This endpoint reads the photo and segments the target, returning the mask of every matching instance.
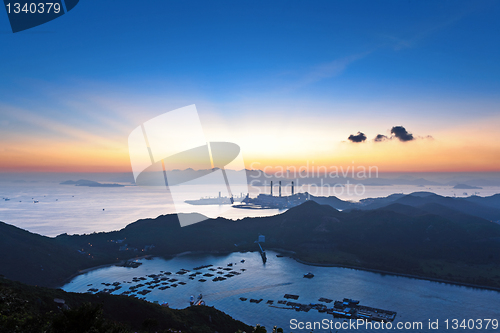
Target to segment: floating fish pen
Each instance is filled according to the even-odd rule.
[[[213,279],[211,280],[214,281],[214,282],[226,280],[226,278],[224,277],[216,277]]]
[[[320,297],[318,301],[321,302],[330,303],[334,300],[325,298],[322,297],[321,299]]]
[[[362,319],[372,321],[377,321],[392,322],[395,318],[397,313],[393,311],[386,310],[370,307],[359,305],[359,301],[355,301],[351,299],[344,298],[343,301],[335,301],[334,306],[331,312],[335,317],[357,319]]]
[[[319,303],[314,303],[304,304],[292,301],[282,300],[277,301],[277,304],[282,305],[287,307],[279,307],[273,305],[274,301],[269,299],[266,304],[269,304],[269,306],[283,309],[288,309],[297,311],[308,312],[311,310],[316,310],[321,313],[327,313],[332,315],[337,318],[358,319],[369,321],[391,322],[395,320],[397,312],[359,305],[359,301],[346,298],[341,301],[335,301],[333,307],[328,307],[327,305]],[[283,298],[297,300],[299,295],[285,294]],[[334,300],[324,298],[320,298],[319,302],[330,303]],[[255,303],[260,303],[262,300],[251,299],[250,302]]]
[[[257,304],[261,302],[262,302],[263,299],[257,299],[259,300],[255,299],[250,299],[250,302],[253,303],[257,303]]]

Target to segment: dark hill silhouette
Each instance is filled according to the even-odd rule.
[[[359,209],[370,210],[381,208],[394,203],[398,203],[409,206],[418,207],[428,204],[438,204],[465,214],[474,216],[493,221],[500,220],[500,206],[496,206],[496,203],[500,201],[500,197],[498,194],[490,197],[473,197],[463,198],[445,197],[429,192],[416,192],[406,195],[394,195],[383,198],[377,198],[364,200],[360,202]]]
[[[496,194],[488,197],[472,196],[471,196],[464,199],[466,201],[467,201],[475,203],[494,208],[499,209],[500,209],[500,194]]]
[[[212,219],[181,228],[176,215],[165,215],[152,219],[139,220],[118,231],[85,235],[61,235],[55,238],[42,237],[4,224],[0,224],[0,233],[2,248],[9,264],[0,266],[0,273],[10,278],[34,284],[55,285],[80,269],[105,263],[110,263],[144,254],[167,256],[187,251],[212,251],[225,252],[258,250],[254,242],[260,233],[266,236],[265,248],[274,247],[296,252],[297,258],[311,262],[346,265],[469,283],[500,287],[500,225],[472,216],[468,216],[448,207],[425,202],[429,198],[437,198],[432,195],[418,196],[404,196],[396,201],[403,199],[416,207],[396,203],[374,210],[363,210],[339,211],[329,206],[310,201],[275,216],[243,219],[234,221],[222,218]],[[119,251],[120,247],[126,243],[129,250]],[[54,268],[40,271],[40,266]],[[36,246],[36,251],[31,251],[30,247]]]
[[[464,213],[442,205],[435,203],[427,203],[423,205],[417,207],[418,208],[429,213],[441,216],[455,222],[464,223],[474,223],[490,225],[491,222],[482,218]]]
[[[410,216],[418,216],[428,214],[430,213],[424,209],[422,209],[415,207],[406,205],[399,203],[394,203],[389,205],[377,209],[377,210],[384,211],[391,211],[402,214]]]
[[[53,285],[53,281],[60,281],[68,277],[68,273],[75,272],[79,269],[95,266],[95,263],[77,252],[74,245],[68,246],[57,243],[55,239],[28,232],[19,228],[0,222],[0,250],[2,254],[2,258],[0,268],[0,273],[10,278],[34,285]]]
[[[397,200],[396,202],[417,207],[425,204],[434,203],[450,208],[463,213],[483,218],[489,220],[495,220],[500,219],[500,210],[477,203],[467,201],[462,198],[443,197],[435,194],[423,197],[416,196],[412,194]]]
[[[347,201],[345,201],[340,199],[335,196],[324,197],[311,195],[310,197],[312,201],[314,201],[322,205],[328,205],[334,207],[332,208],[343,210],[355,208],[358,204]]]

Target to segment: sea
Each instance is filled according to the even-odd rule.
[[[112,266],[89,271],[76,277],[62,288],[67,291],[86,292],[92,288],[111,288],[101,284],[119,282],[122,288],[113,293],[119,294],[134,286],[133,277],[142,277],[151,280],[147,275],[169,272],[182,284],[162,290],[155,288],[147,295],[137,295],[151,302],[168,302],[171,308],[183,308],[189,305],[189,296],[202,294],[206,303],[250,325],[260,324],[270,328],[275,325],[284,328],[286,332],[312,332],[301,328],[316,324],[314,332],[341,332],[345,330],[379,332],[385,330],[357,325],[356,330],[342,319],[335,319],[330,315],[312,310],[304,312],[281,308],[279,302],[285,294],[299,295],[298,303],[318,303],[320,298],[339,300],[346,298],[359,300],[361,305],[398,312],[391,331],[427,332],[464,330],[472,332],[499,331],[500,310],[500,292],[344,268],[308,266],[286,256],[277,258],[278,252],[267,251],[268,261],[263,265],[259,252],[235,253],[222,255],[204,254],[187,254],[171,258],[142,259],[139,268],[128,268]],[[210,217],[222,216],[231,219],[240,219],[250,216],[266,216],[280,214],[285,210],[257,210],[239,209],[228,206],[195,206],[183,203],[175,205],[167,188],[139,187],[124,183],[122,187],[90,187],[66,185],[51,181],[11,182],[3,180],[0,184],[0,220],[35,233],[52,237],[63,233],[78,234],[117,230],[139,219],[180,212],[197,212]],[[465,196],[473,194],[447,186],[366,186],[363,191],[347,188],[341,193],[339,188],[333,193],[324,188],[302,186],[301,191],[308,191],[314,195],[334,195],[344,200],[357,201],[370,197],[382,197],[395,193],[426,191],[448,196]],[[223,281],[214,282],[211,277],[204,282],[188,279],[197,266],[227,267],[227,263],[233,263],[232,269],[240,273]],[[217,189],[210,185],[188,189],[180,195],[188,199],[218,196]],[[487,196],[500,193],[500,188],[491,186],[476,191],[476,195]],[[250,197],[269,192],[269,187],[250,187]],[[310,271],[315,277],[309,280],[302,276]],[[397,329],[396,323],[408,325],[406,329]],[[182,269],[190,270],[190,274],[176,274]],[[437,320],[438,330],[428,328],[431,322],[434,328]],[[205,268],[198,271],[204,274],[212,272]],[[250,299],[263,300],[259,303],[250,302]],[[282,195],[287,195],[289,188],[285,188]],[[244,302],[239,297],[248,298]]]

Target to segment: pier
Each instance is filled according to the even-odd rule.
[[[257,243],[259,247],[259,249],[264,265],[267,261],[267,259],[265,251],[260,244],[260,242],[257,242]]]

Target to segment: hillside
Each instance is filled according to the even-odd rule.
[[[233,333],[239,330],[250,332],[252,328],[211,307],[203,306],[193,306],[180,310],[172,309],[130,297],[102,294],[95,295],[87,294],[70,293],[59,290],[30,286],[0,278],[0,332],[50,332],[54,333],[87,332],[113,332],[117,333],[140,332],[218,332]],[[55,304],[55,299],[64,300],[64,305]]]
[[[80,269],[86,268],[105,263],[106,261],[95,260],[79,253],[73,244],[64,245],[51,238],[32,233],[10,225],[0,222],[0,250],[2,254],[2,262],[0,266],[0,273],[9,278],[33,285],[56,286],[67,277]]]
[[[492,221],[500,220],[500,194],[487,197],[472,196],[463,198],[461,197],[447,197],[428,192],[415,192],[407,195],[401,194],[394,194],[386,197],[362,199],[359,203],[351,205],[348,209],[356,209],[371,210],[385,207],[394,203],[397,203],[418,208],[419,207],[428,204],[437,204],[456,211],[456,212],[478,217]]]

